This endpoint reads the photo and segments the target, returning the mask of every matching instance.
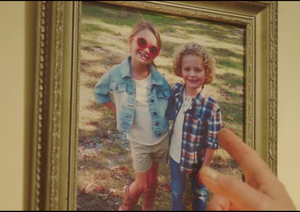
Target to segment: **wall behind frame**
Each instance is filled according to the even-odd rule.
[[[29,120],[25,120],[25,79],[27,86],[31,79],[24,74],[29,72],[25,67],[25,2],[0,2],[0,62],[0,133],[0,168],[1,172],[0,177],[0,210],[21,210],[26,209],[23,203],[24,169],[24,150],[26,146],[24,136],[25,122],[30,124]],[[300,171],[299,166],[300,156],[299,152],[300,148],[300,140],[298,135],[300,115],[299,116],[300,95],[300,70],[299,72],[300,62],[299,56],[300,50],[300,42],[298,38],[300,33],[300,27],[296,25],[300,20],[300,15],[297,8],[300,8],[300,2],[279,2],[278,27],[278,51],[278,141],[278,178],[283,182],[295,203],[298,210],[300,210],[300,185],[298,182],[300,178]]]
[[[0,77],[0,151],[0,210],[19,210],[23,209],[23,190],[24,176],[23,172],[24,150],[24,124],[25,94],[24,90],[25,86],[25,58],[24,54],[25,48],[25,2],[0,2]]]
[[[279,7],[278,18],[278,35],[279,39],[278,48],[278,117],[278,178],[283,182],[291,196],[298,210],[300,210],[300,185],[299,181],[300,177],[300,152],[300,135],[298,134],[300,127],[300,113],[299,111],[300,101],[300,42],[299,38],[300,32],[300,25],[299,27],[300,16],[299,11],[300,5],[300,1],[290,2],[283,2],[281,1],[277,3]]]

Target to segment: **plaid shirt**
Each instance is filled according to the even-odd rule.
[[[210,97],[204,98],[199,92],[192,100],[191,106],[187,110],[185,114],[183,126],[182,142],[180,162],[180,171],[189,173],[198,171],[204,161],[206,148],[213,148],[217,149],[218,147],[217,133],[221,130],[221,114],[220,109],[217,103]],[[183,92],[185,87],[183,84],[177,83],[172,87],[173,95],[172,99],[175,111],[175,117],[176,117],[182,105],[183,101]],[[173,127],[172,129],[170,139],[173,133]]]

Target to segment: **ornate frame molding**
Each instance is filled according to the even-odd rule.
[[[35,80],[32,106],[34,110],[33,117],[32,148],[30,156],[30,194],[27,200],[29,204],[28,210],[76,210],[77,190],[76,184],[77,176],[78,117],[79,109],[80,45],[80,29],[82,2],[38,1],[35,12],[37,21],[34,27],[36,31],[35,40],[36,53],[35,58]],[[246,54],[245,59],[246,63],[245,84],[246,93],[245,104],[245,142],[257,151],[276,175],[277,173],[277,48],[278,36],[277,32],[278,8],[276,1],[232,1],[224,2],[202,1],[195,2],[173,1],[158,2],[154,1],[141,2],[121,1],[101,1],[104,3],[136,8],[182,16],[186,16],[220,22],[242,25],[246,28]]]

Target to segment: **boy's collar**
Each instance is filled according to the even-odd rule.
[[[200,105],[201,103],[201,101],[203,97],[201,94],[204,89],[204,86],[203,86],[201,91],[198,93],[197,94],[197,95],[192,98],[192,104],[195,104]],[[178,93],[175,94],[175,96],[180,95],[181,98],[183,98],[183,92],[184,92],[186,87],[185,83],[178,89],[180,89]]]

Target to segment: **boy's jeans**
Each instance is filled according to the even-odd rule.
[[[172,159],[172,157],[170,157],[171,179],[172,177],[171,183],[172,203],[171,210],[174,211],[184,211],[185,209],[185,204],[182,200],[186,185],[186,173],[180,171],[179,164]],[[196,177],[197,173],[192,173],[190,174],[191,184],[191,189],[194,194],[194,199],[192,205],[192,209],[195,211],[205,211],[206,204],[207,198],[207,192],[206,187],[202,184],[198,184],[197,179]]]

